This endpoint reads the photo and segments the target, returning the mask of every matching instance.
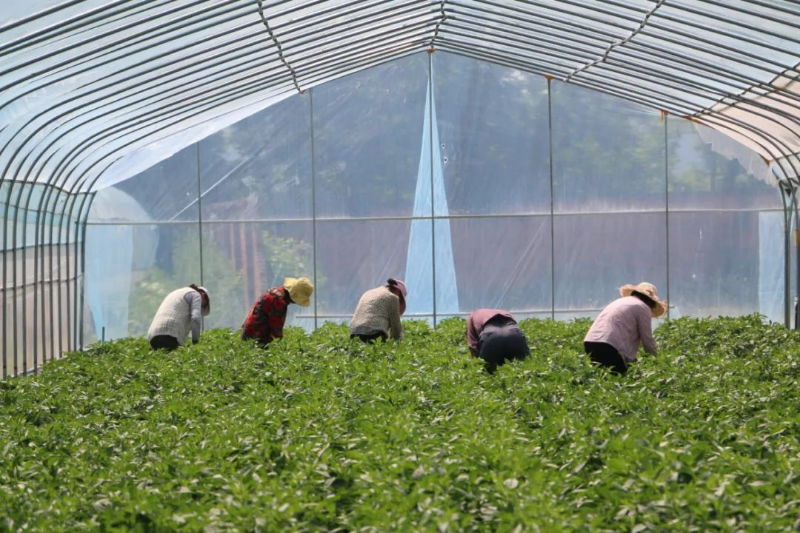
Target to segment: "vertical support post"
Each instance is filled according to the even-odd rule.
[[[794,209],[794,232],[795,238],[793,239],[795,248],[795,259],[796,273],[795,284],[795,301],[797,301],[800,296],[800,241],[798,241],[798,232],[800,232],[800,214],[797,195],[797,188],[793,187],[792,190],[792,202]],[[794,311],[794,329],[800,329],[800,325],[798,322],[798,313],[796,308]]]
[[[433,97],[434,93],[433,89],[432,62],[433,51],[431,48],[428,52],[429,63],[428,78],[429,93],[428,96],[430,104],[429,106],[429,133],[430,163],[431,209],[432,263],[433,321],[434,329],[437,325],[436,284],[436,265],[435,214],[435,206],[434,157],[433,132],[433,112],[434,102]]]
[[[34,325],[28,324],[27,293],[26,287],[27,283],[27,256],[28,252],[27,241],[27,231],[29,211],[27,205],[23,206],[22,196],[26,186],[30,192],[34,185],[23,182],[20,187],[20,190],[15,203],[15,209],[18,219],[21,212],[21,237],[19,245],[21,252],[21,270],[19,281],[22,305],[21,322],[21,327],[16,331],[21,331],[22,335],[22,343],[23,375],[27,375],[29,371],[28,366],[28,352],[27,333],[29,328],[35,328]],[[33,370],[36,371],[36,359],[34,358]]]
[[[78,348],[78,341],[77,326],[79,322],[79,308],[78,304],[79,296],[79,286],[80,246],[81,248],[80,237],[81,233],[80,229],[83,210],[87,196],[84,194],[81,199],[79,208],[74,216],[73,251],[72,256],[74,259],[74,271],[73,276],[74,280],[73,287],[74,293],[72,299],[72,320],[69,325],[70,327],[71,350],[76,351]],[[77,197],[82,194],[78,191],[72,193]],[[69,252],[66,260],[70,260]],[[70,212],[70,219],[74,215]]]
[[[17,256],[17,228],[19,216],[19,200],[22,194],[19,193],[16,200],[13,201],[14,209],[14,215],[11,240],[12,264],[11,296],[12,300],[12,354],[14,363],[13,368],[14,376],[19,375],[19,370],[18,356],[19,352],[18,343],[18,320],[17,295],[18,273],[17,265],[18,261]],[[8,200],[10,201],[6,209],[10,210],[12,202],[12,194],[10,189]],[[26,360],[23,356],[23,373],[25,370]],[[8,287],[6,285],[5,298],[7,298],[9,293]],[[11,181],[10,188],[13,189],[15,182]]]
[[[82,350],[82,335],[84,308],[84,302],[83,295],[85,287],[84,269],[85,251],[85,237],[86,233],[85,229],[89,210],[93,201],[94,196],[91,192],[80,193],[79,189],[71,193],[77,196],[82,194],[80,206],[75,217],[74,250],[75,271],[74,275],[75,279],[74,285],[75,289],[74,302],[74,321],[72,325],[73,345],[73,350]]]
[[[81,242],[82,240],[81,260],[80,273],[81,271],[82,280],[80,300],[79,347],[81,351],[85,348],[84,339],[85,326],[84,322],[85,316],[85,300],[86,284],[85,271],[86,245],[88,218],[96,193],[89,192],[90,197],[81,229],[82,233]]]
[[[200,144],[199,140],[196,144],[196,165],[197,187],[198,213],[198,226],[199,248],[200,286],[204,285],[203,251],[202,211],[202,191],[200,165]],[[201,331],[204,330],[204,320],[201,315]]]
[[[317,229],[316,214],[317,210],[316,201],[316,177],[315,150],[313,88],[309,89],[310,132],[311,178],[312,208],[312,252],[313,274],[313,283],[315,288],[314,305],[314,330],[318,329],[318,297],[319,293],[318,289],[317,270]]]
[[[551,248],[551,319],[555,321],[555,292],[556,288],[555,281],[555,254],[554,231],[554,168],[553,131],[552,108],[552,94],[551,90],[552,76],[546,76],[547,84],[548,108],[549,170],[550,202],[550,226]]]
[[[46,335],[45,321],[49,326],[49,356],[50,360],[55,359],[55,353],[53,317],[54,313],[53,306],[53,267],[54,243],[52,227],[55,223],[55,205],[50,215],[50,224],[47,223],[47,210],[49,206],[50,196],[50,190],[47,190],[48,196],[43,207],[45,209],[44,220],[42,227],[42,239],[43,250],[47,248],[47,265],[45,263],[45,257],[43,252],[41,264],[42,296],[41,308],[42,320],[43,364],[46,360],[48,339]],[[49,282],[45,284],[45,278],[46,266],[49,267]]]
[[[2,309],[0,309],[0,316],[1,330],[0,341],[3,345],[0,349],[2,357],[2,377],[4,380],[7,376],[7,339],[6,322],[8,317],[7,306],[7,288],[6,275],[8,247],[7,228],[8,219],[10,212],[10,193],[6,202],[3,213],[1,229],[3,246],[2,249],[2,264],[0,282],[2,285]],[[4,180],[0,179],[0,185],[4,184]]]
[[[51,224],[45,228],[48,233],[50,251],[48,255],[49,276],[50,280],[49,287],[49,315],[50,337],[50,360],[55,359],[60,352],[60,345],[58,353],[56,350],[56,335],[55,331],[54,318],[56,314],[55,301],[53,291],[55,285],[58,291],[59,305],[60,310],[60,289],[58,280],[60,273],[54,275],[55,269],[53,260],[59,246],[60,238],[58,238],[58,243],[54,232],[54,228],[56,224],[56,212],[58,205],[59,194],[56,193],[51,215]],[[48,197],[48,206],[50,201]]]
[[[791,283],[790,246],[790,236],[791,204],[794,196],[791,192],[788,185],[782,182],[780,188],[782,198],[784,233],[784,324],[787,329],[790,328],[790,305]]]
[[[666,301],[670,302],[670,237],[669,224],[670,220],[669,191],[669,135],[668,130],[669,116],[667,112],[662,111],[662,115],[664,124],[664,149],[665,181],[665,233],[666,244],[665,248],[666,256]],[[670,314],[669,304],[667,308],[666,318],[669,318]]]
[[[70,213],[74,205],[74,199],[64,190],[60,190],[58,196],[64,198],[61,210],[58,231],[58,255],[56,264],[57,268],[58,290],[58,343],[59,349],[58,354],[60,358],[65,351],[64,342],[65,328],[67,336],[66,350],[70,351],[71,338],[69,334],[69,324],[71,324],[70,285],[69,244],[69,222],[68,205]],[[62,253],[66,263],[66,278],[63,277],[61,265],[62,261]],[[67,328],[64,327],[64,321],[62,312],[66,310],[66,318]],[[66,307],[63,305],[66,299]],[[62,298],[62,293],[66,294]]]

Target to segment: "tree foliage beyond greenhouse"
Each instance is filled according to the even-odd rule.
[[[491,376],[465,350],[463,320],[449,319],[434,331],[423,323],[410,323],[403,344],[363,345],[348,341],[346,327],[329,324],[308,336],[295,327],[266,353],[238,340],[236,332],[217,330],[204,334],[201,344],[169,354],[151,353],[142,338],[104,344],[49,364],[40,376],[0,381],[0,530],[75,531],[85,529],[154,531],[413,530],[775,531],[796,528],[800,481],[798,332],[763,324],[759,317],[707,320],[682,319],[664,323],[657,332],[661,355],[642,359],[624,379],[590,367],[580,349],[588,322],[523,321],[533,351],[529,360],[504,366]]]

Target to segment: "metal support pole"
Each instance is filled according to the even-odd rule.
[[[666,291],[665,293],[667,302],[670,301],[670,226],[669,186],[669,132],[668,130],[669,116],[668,112],[662,111],[664,126],[664,156],[665,194],[665,236],[666,244],[665,248],[666,256]],[[670,314],[669,304],[667,306],[667,312],[666,317],[669,318]]]
[[[798,190],[795,186],[792,189],[792,202],[794,209],[794,234],[795,258],[795,295],[794,302],[797,302],[800,295],[800,248],[798,239],[800,230],[800,213],[797,196]],[[794,308],[794,329],[800,329],[800,325],[798,322],[798,309]]]
[[[556,289],[555,280],[555,249],[554,224],[555,220],[554,211],[554,161],[553,138],[552,87],[552,76],[546,76],[548,101],[548,125],[549,147],[549,175],[550,197],[550,222],[551,252],[551,319],[555,321],[555,293]]]
[[[88,218],[96,193],[90,191],[90,196],[82,226],[82,237],[81,266],[80,270],[82,278],[82,283],[80,297],[80,311],[79,338],[79,349],[82,350],[85,348],[84,339],[85,326],[84,322],[85,316],[85,301],[84,303],[86,288],[86,271],[85,267],[86,257],[86,242],[87,236]]]
[[[433,132],[433,108],[434,104],[433,77],[432,73],[433,69],[432,62],[433,50],[428,50],[429,67],[428,78],[429,92],[428,96],[429,100],[429,137],[430,159],[431,211],[431,232],[432,240],[431,244],[432,256],[432,281],[433,303],[433,324],[436,328],[437,320],[437,307],[436,302],[437,298],[436,289],[436,268],[435,221],[435,203],[434,192],[435,188],[434,175],[434,155]]]
[[[74,236],[75,246],[74,250],[75,272],[75,292],[73,302],[74,307],[72,328],[73,334],[73,350],[82,350],[82,333],[84,309],[83,304],[83,297],[85,282],[84,274],[86,222],[88,218],[88,213],[94,198],[94,194],[89,192],[82,193],[81,203],[75,218],[75,231]]]
[[[72,351],[72,337],[70,333],[70,326],[72,323],[72,311],[70,287],[70,229],[72,214],[76,201],[76,197],[67,194],[62,210],[59,228],[59,248],[58,263],[59,295],[59,356],[63,355],[64,350],[63,341],[64,334],[66,329],[66,351]],[[66,269],[66,278],[63,290],[65,294],[66,307],[62,306],[61,294],[62,290],[61,283],[62,239],[64,240],[63,245],[64,258]],[[60,311],[66,308],[66,327],[64,327],[64,321]],[[69,204],[69,210],[66,209]]]
[[[311,189],[312,197],[312,247],[313,281],[316,294],[314,297],[314,329],[318,329],[318,303],[319,291],[317,273],[317,229],[316,212],[317,208],[316,203],[316,178],[314,120],[313,87],[309,91],[310,136]]]
[[[195,143],[196,147],[196,165],[197,187],[198,213],[198,227],[199,249],[200,286],[204,286],[203,250],[202,210],[202,191],[200,167],[200,143],[199,141]],[[201,315],[201,332],[204,328],[204,320]]]
[[[784,233],[784,324],[787,329],[790,328],[790,305],[791,283],[790,245],[791,202],[793,202],[793,195],[785,182],[780,182],[780,189],[782,198]]]
[[[7,204],[5,210],[0,227],[4,243],[2,253],[3,258],[2,263],[2,273],[0,276],[0,282],[3,286],[3,293],[1,314],[0,319],[2,333],[0,340],[2,347],[0,350],[2,357],[2,377],[4,380],[7,376],[7,347],[6,324],[8,312],[7,311],[7,297],[5,289],[8,285],[5,278],[6,270],[6,258],[8,253],[7,238],[7,223],[9,215],[9,208]],[[1,185],[3,180],[0,180]]]

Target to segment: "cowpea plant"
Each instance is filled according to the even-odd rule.
[[[798,333],[753,317],[666,321],[655,333],[661,350],[657,357],[644,356],[624,378],[590,366],[580,344],[590,322],[522,321],[532,351],[529,359],[503,366],[492,376],[466,350],[464,321],[450,318],[433,330],[424,323],[409,322],[402,343],[364,344],[349,339],[346,327],[328,324],[310,335],[291,328],[266,351],[239,340],[237,333],[218,329],[203,334],[201,343],[169,353],[151,351],[143,338],[106,343],[48,364],[40,375],[0,382],[0,530],[5,531],[557,531],[772,531],[800,529],[800,419]]]

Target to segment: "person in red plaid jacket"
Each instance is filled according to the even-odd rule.
[[[242,340],[255,339],[260,347],[267,347],[272,340],[283,336],[283,329],[286,318],[287,308],[291,302],[306,307],[310,305],[310,297],[313,292],[313,283],[307,278],[303,277],[298,279],[292,278],[285,278],[283,285],[266,291],[256,302],[242,325]]]

